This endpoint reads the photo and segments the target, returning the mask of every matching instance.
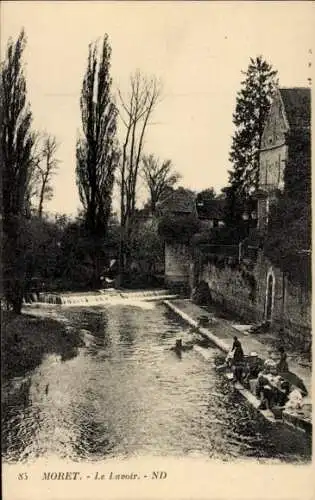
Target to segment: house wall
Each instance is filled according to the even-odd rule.
[[[260,157],[259,186],[264,187],[274,189],[283,189],[284,185],[284,170],[285,164],[287,157],[287,146],[284,144],[273,148],[262,151],[261,150]]]
[[[189,283],[191,267],[191,258],[188,245],[184,243],[172,242],[165,242],[165,281],[167,285],[178,284],[187,284]]]
[[[273,194],[276,189],[284,190],[284,171],[288,156],[288,148],[286,144],[286,135],[288,131],[288,125],[285,118],[285,114],[282,101],[279,92],[275,97],[266,121],[262,137],[259,161],[259,188],[265,192],[266,196],[258,199],[258,228],[263,230],[266,226],[268,221],[268,214],[273,198]]]

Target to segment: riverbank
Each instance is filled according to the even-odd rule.
[[[265,338],[262,342],[256,334],[248,335],[246,328],[242,329],[240,325],[233,324],[232,321],[219,318],[215,316],[204,308],[196,305],[189,299],[178,299],[176,300],[165,300],[164,303],[172,310],[193,327],[197,327],[201,334],[205,336],[225,353],[229,351],[233,343],[233,337],[237,336],[241,342],[246,355],[255,350],[262,360],[269,358],[275,351],[273,343],[267,343]],[[305,408],[301,415],[288,415],[288,423],[296,426],[296,420],[304,420],[311,423],[312,400],[311,396],[312,382],[312,373],[311,368],[299,365],[295,360],[288,357],[290,372],[295,376],[302,381],[307,391],[307,397],[304,398]],[[244,394],[246,398],[252,404],[251,398]]]
[[[44,356],[48,354],[54,354],[62,356],[63,359],[69,359],[75,355],[78,347],[85,345],[76,331],[67,328],[65,324],[54,319],[50,318],[34,316],[30,314],[25,314],[17,315],[10,312],[2,311],[1,326],[1,352],[2,376],[5,381],[17,376],[23,376],[29,371],[39,366]]]

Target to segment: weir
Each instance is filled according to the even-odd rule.
[[[121,303],[138,300],[147,301],[155,301],[176,298],[177,296],[166,289],[146,290],[135,290],[101,289],[94,292],[70,293],[56,293],[42,292],[38,294],[34,293],[23,302],[26,304],[37,303],[72,306],[95,306],[104,304]]]

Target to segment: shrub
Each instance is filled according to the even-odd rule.
[[[200,222],[196,216],[192,214],[186,215],[165,215],[160,218],[158,228],[159,235],[165,240],[163,241],[170,241],[189,242],[194,234],[198,232],[200,228]]]

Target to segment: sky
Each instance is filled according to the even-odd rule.
[[[111,70],[114,94],[119,87],[124,94],[131,73],[138,69],[145,75],[154,75],[163,81],[163,98],[156,110],[145,140],[144,153],[153,154],[161,159],[171,159],[175,169],[182,175],[181,185],[196,191],[211,187],[219,191],[228,182],[229,154],[233,132],[232,117],[236,102],[236,95],[251,57],[262,55],[278,72],[280,87],[308,86],[314,41],[315,2],[210,2],[168,1],[161,2],[145,1],[141,2],[79,1],[60,2],[38,1],[3,1],[1,6],[1,61],[4,57],[6,42],[11,35],[15,40],[24,25],[28,41],[25,56],[28,95],[34,116],[34,129],[44,130],[56,136],[58,143],[59,170],[53,181],[54,197],[45,207],[51,212],[75,214],[80,205],[75,179],[75,143],[80,124],[79,97],[87,60],[88,44],[108,34],[112,51]],[[140,189],[139,202],[144,201],[146,194]]]

